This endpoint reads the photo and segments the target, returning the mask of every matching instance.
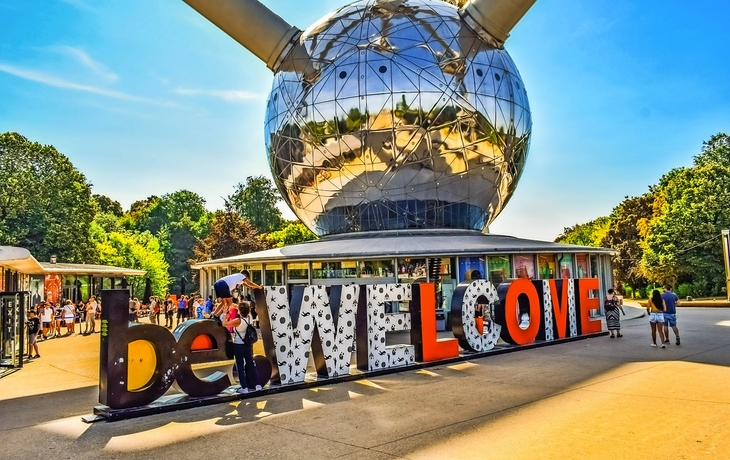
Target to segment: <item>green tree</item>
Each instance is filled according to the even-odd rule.
[[[45,146],[28,140],[19,133],[0,133],[0,244],[26,247],[38,260],[49,260],[51,254],[56,254],[61,262],[86,262],[95,259],[94,248],[89,241],[89,228],[95,213],[95,205],[91,198],[91,187],[84,175],[75,169],[68,158],[49,145]]]
[[[205,208],[205,200],[196,193],[186,190],[180,190],[160,197],[154,196],[133,203],[130,209],[120,220],[121,226],[132,231],[141,232],[149,232],[158,239],[169,267],[169,277],[172,283],[170,287],[171,292],[179,293],[179,281],[183,276],[190,282],[193,278],[188,262],[193,256],[193,245],[199,238],[203,238],[207,235],[210,223],[210,215]],[[194,292],[200,288],[196,284],[187,286],[187,292]]]
[[[113,214],[114,216],[121,217],[123,214],[123,210],[121,204],[117,201],[110,198],[104,195],[94,194],[92,198],[98,207],[99,211],[105,213]]]
[[[208,235],[204,238],[198,239],[193,248],[194,256],[191,260],[191,263],[227,257],[259,251],[267,249],[265,242],[260,238],[258,232],[248,220],[242,218],[240,214],[227,207],[227,211],[219,211],[214,214]]]
[[[290,221],[280,230],[263,235],[263,237],[271,247],[281,247],[289,245],[301,243],[317,239],[317,236],[308,229],[305,225],[298,221]]]
[[[602,242],[608,231],[612,218],[607,216],[602,216],[592,221],[582,224],[577,224],[571,227],[564,228],[564,232],[554,240],[556,242],[566,244],[570,244],[586,246],[602,247]]]
[[[711,162],[707,165],[681,170],[656,191],[653,219],[649,223],[647,235],[644,243],[643,270],[648,279],[657,283],[670,282],[674,284],[683,283],[696,283],[698,293],[718,295],[724,286],[724,269],[722,252],[719,237],[721,230],[730,227],[730,167]]]
[[[612,211],[612,220],[605,236],[602,241],[602,246],[609,247],[617,251],[613,264],[613,274],[617,285],[621,287],[625,284],[629,286],[634,290],[638,288],[645,288],[648,283],[643,271],[641,263],[643,256],[643,239],[647,232],[649,223],[653,215],[654,193],[648,193],[639,197],[626,197],[622,203]]]
[[[726,166],[730,166],[730,135],[721,132],[712,136],[709,141],[703,141],[703,146],[699,155],[693,157],[695,166],[703,166],[714,163]]]
[[[134,296],[140,298],[144,295],[145,278],[149,277],[152,284],[153,292],[157,295],[164,295],[167,291],[170,281],[168,273],[168,266],[158,240],[148,232],[134,233],[125,230],[108,232],[95,220],[91,225],[91,239],[97,250],[99,264],[109,265],[143,270],[147,271],[145,276],[128,278],[130,288]]]
[[[268,233],[281,229],[284,222],[280,211],[276,206],[281,199],[280,195],[269,179],[262,176],[256,177],[247,177],[245,185],[241,183],[237,184],[234,193],[227,198],[233,210],[237,212],[244,218],[249,220],[259,233]]]

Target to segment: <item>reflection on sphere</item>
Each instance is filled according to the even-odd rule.
[[[439,0],[409,0],[380,4],[367,0],[349,5],[325,17],[305,31],[301,39],[319,71],[308,80],[294,72],[277,72],[266,108],[266,141],[273,177],[289,206],[307,226],[320,236],[348,232],[393,229],[453,228],[483,230],[498,214],[512,195],[527,158],[531,127],[531,117],[526,92],[517,69],[506,51],[494,48],[479,38],[463,23],[456,8]]]

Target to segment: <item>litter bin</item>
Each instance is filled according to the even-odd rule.
[[[446,322],[447,324],[446,317],[446,311],[443,309],[436,309],[436,330],[439,331],[445,331],[446,329]]]

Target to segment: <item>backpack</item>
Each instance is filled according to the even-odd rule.
[[[241,339],[245,345],[251,345],[255,344],[258,340],[258,333],[252,325],[246,321],[242,319],[242,321],[246,323],[247,327],[243,337],[239,334],[237,329],[235,327],[234,329]]]

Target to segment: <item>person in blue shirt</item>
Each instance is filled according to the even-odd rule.
[[[212,295],[209,295],[208,298],[205,303],[205,310],[208,315],[212,314],[213,308],[213,300]]]
[[[671,290],[671,285],[665,284],[663,287],[663,292],[661,296],[666,305],[666,310],[664,313],[664,329],[665,343],[669,343],[669,327],[671,327],[676,337],[676,345],[680,345],[680,337],[676,319],[676,308],[680,303],[678,296],[673,292]]]

